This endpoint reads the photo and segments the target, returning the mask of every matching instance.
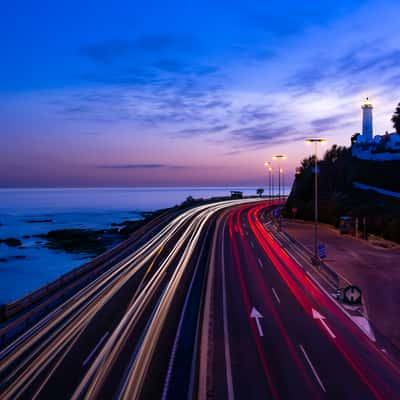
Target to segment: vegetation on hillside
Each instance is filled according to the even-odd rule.
[[[391,120],[393,123],[395,129],[398,134],[400,134],[400,102],[397,106],[395,111]]]
[[[367,217],[368,231],[394,241],[400,242],[400,199],[393,198],[370,191],[359,190],[353,186],[353,182],[358,182],[385,189],[400,192],[399,170],[400,166],[400,161],[376,162],[356,159],[352,157],[350,148],[335,145],[325,153],[324,159],[319,161],[319,215],[321,221],[338,226],[340,216]],[[293,209],[297,209],[296,218],[309,220],[313,219],[314,189],[314,158],[310,157],[303,160],[297,171],[296,177],[284,211],[287,216],[294,216]]]

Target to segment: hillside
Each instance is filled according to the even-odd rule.
[[[353,182],[356,182],[400,193],[400,161],[377,162],[362,160],[352,157],[350,148],[340,147],[335,146],[326,152],[324,159],[319,162],[319,211],[320,221],[337,226],[340,216],[367,217],[368,232],[376,234],[395,241],[400,242],[400,199],[382,195],[371,191],[360,190],[354,187]],[[309,220],[313,219],[313,200],[314,180],[313,157],[302,161],[284,210],[285,215],[289,217],[294,216],[292,212],[293,208],[297,208],[297,218]]]

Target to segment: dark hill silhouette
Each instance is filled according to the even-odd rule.
[[[352,182],[357,182],[400,193],[400,161],[377,162],[362,160],[352,157],[350,148],[335,145],[325,153],[324,159],[319,161],[319,220],[337,226],[340,217],[345,215],[362,218],[367,216],[368,231],[394,241],[400,242],[400,199],[381,195],[375,192],[356,189]],[[297,208],[296,218],[308,220],[313,220],[314,159],[311,157],[302,161],[284,210],[284,214],[289,217],[293,217],[292,209]]]

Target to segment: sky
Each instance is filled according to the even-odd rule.
[[[0,187],[171,186],[247,186],[268,184],[264,162],[276,154],[288,155],[283,164],[287,183],[292,179],[295,168],[312,150],[303,142],[306,137],[325,137],[329,144],[349,145],[351,135],[361,130],[361,104],[367,95],[374,105],[374,133],[393,132],[391,116],[400,98],[400,56],[399,27],[400,1],[394,0],[252,1],[181,0],[113,1],[15,1],[1,4],[0,26]]]

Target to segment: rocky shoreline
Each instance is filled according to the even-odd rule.
[[[23,239],[37,238],[37,244],[49,249],[76,255],[81,254],[88,257],[95,257],[115,246],[119,243],[126,239],[134,232],[153,219],[166,212],[174,210],[183,210],[194,206],[211,202],[227,200],[231,198],[227,196],[204,199],[196,199],[190,196],[186,200],[179,205],[169,208],[161,209],[153,211],[146,211],[140,212],[140,219],[128,220],[118,223],[114,222],[110,224],[108,228],[100,229],[76,228],[72,228],[51,230],[46,233],[30,235],[24,235]],[[17,238],[12,237],[4,239],[0,239],[0,244],[2,243],[8,246],[23,249],[23,242]],[[31,219],[28,223],[36,223],[41,222],[52,223],[51,219]],[[16,257],[25,258],[25,256],[0,257],[0,262],[6,262],[10,259],[15,259]]]
[[[35,235],[35,236],[46,241],[44,245],[50,249],[63,251],[68,253],[81,254],[92,256],[96,256],[115,246],[120,242],[124,240],[135,231],[154,218],[167,210],[159,210],[152,212],[141,212],[142,219],[136,220],[127,220],[120,223],[112,223],[108,229],[93,229],[79,228],[56,230],[52,230],[45,234]]]

